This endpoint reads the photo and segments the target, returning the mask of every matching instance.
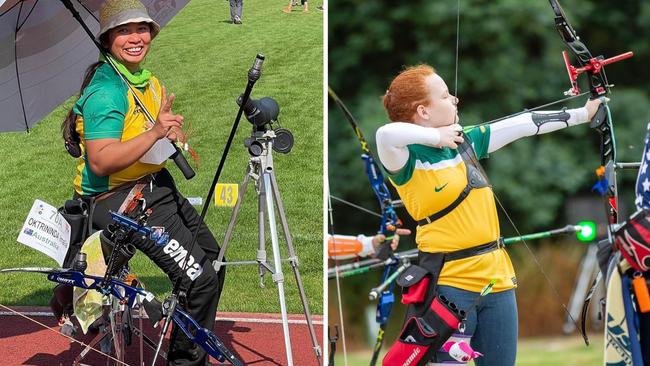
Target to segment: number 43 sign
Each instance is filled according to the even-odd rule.
[[[234,207],[237,202],[238,198],[238,184],[220,183],[216,185],[215,204],[216,206],[225,207]]]

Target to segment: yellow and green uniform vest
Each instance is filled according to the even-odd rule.
[[[460,195],[467,183],[466,166],[458,150],[447,148],[438,148],[417,144],[407,145],[409,158],[405,166],[398,172],[388,175],[401,198],[405,207],[414,220],[421,220],[446,208]],[[477,246],[497,240],[500,235],[498,217],[493,193],[490,186],[471,190],[469,194],[459,205],[446,215],[434,222],[417,228],[416,241],[419,250],[425,252],[450,252]],[[514,270],[508,255],[503,248],[482,255],[446,262],[439,277],[439,284],[452,286],[470,291],[479,292],[493,279],[497,280],[492,291],[503,291],[516,287],[516,280]],[[486,158],[490,134],[489,126],[483,126],[472,129],[466,133],[479,159]]]
[[[149,174],[157,172],[164,167],[164,163],[159,165],[148,164],[137,161],[128,167],[118,172],[102,177],[97,176],[90,168],[85,147],[85,140],[111,138],[126,141],[130,140],[144,132],[150,127],[145,115],[136,104],[133,96],[124,83],[110,66],[104,62],[96,71],[90,83],[84,90],[82,95],[73,107],[73,111],[78,115],[76,129],[81,138],[82,155],[78,160],[76,177],[74,179],[74,185],[76,192],[82,195],[95,195],[109,190],[120,185],[137,180]],[[146,85],[142,88],[134,88],[140,100],[155,119],[159,111],[162,93],[160,84],[155,77],[151,77]]]

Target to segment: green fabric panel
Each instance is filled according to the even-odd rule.
[[[85,163],[82,172],[82,178],[81,187],[83,191],[83,195],[93,195],[101,193],[107,191],[109,188],[109,176],[101,177],[94,174],[90,168],[87,156],[85,153],[84,158]]]
[[[73,107],[74,112],[83,116],[84,139],[89,140],[105,138],[121,138],[125,118],[128,108],[127,87],[111,67],[107,64],[103,64],[96,71],[91,81]],[[90,168],[87,155],[84,155],[84,165],[81,175],[82,179],[81,186],[84,195],[93,195],[109,190],[109,176],[101,177],[95,175]]]
[[[128,110],[127,88],[111,67],[107,64],[103,64],[97,70],[90,83],[84,90],[82,95],[76,103],[74,107],[75,113],[82,115],[84,119],[84,139],[89,140],[107,138],[121,138],[125,116]]]
[[[488,150],[490,138],[490,125],[484,125],[482,126],[475,127],[465,133],[469,139],[473,146],[478,159],[484,159],[489,157]],[[482,128],[485,131],[481,131]]]
[[[433,164],[437,163],[444,160],[454,159],[458,154],[457,150],[445,147],[439,148],[434,147],[420,144],[414,144],[408,145],[409,151],[409,159],[413,158],[421,161],[422,162],[427,162]]]
[[[416,160],[433,164],[446,160],[454,159],[458,154],[458,150],[445,147],[440,148],[419,144],[412,144],[407,146],[409,153],[409,157],[405,166],[399,171],[393,174],[387,174],[395,184],[402,185],[408,182],[412,176],[415,168],[415,164]],[[488,150],[490,134],[490,126],[483,126],[483,132],[480,127],[475,127],[466,132],[469,142],[473,144],[478,159],[483,159],[488,157]]]

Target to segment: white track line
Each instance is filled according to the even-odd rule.
[[[247,323],[257,323],[278,324],[282,324],[282,319],[262,318],[231,317],[217,317],[215,321],[229,321]],[[27,311],[25,312],[18,312],[21,314],[26,316],[39,317],[52,317],[54,316],[52,312]],[[307,320],[295,320],[289,319],[288,322],[290,324],[294,324],[307,325]],[[17,314],[10,312],[4,311],[0,311],[0,316],[18,316]],[[319,320],[312,320],[313,324],[318,325],[323,325],[323,321]],[[137,319],[138,318],[137,314],[133,314],[133,317]],[[142,318],[147,318],[146,316]]]

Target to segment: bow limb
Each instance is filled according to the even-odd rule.
[[[119,364],[127,366],[129,365],[102,351],[63,333],[53,327],[50,327],[10,307],[0,303],[0,307],[27,320],[53,332],[60,336],[67,338],[72,342],[77,343],[83,347],[81,348],[92,350],[114,361]],[[37,273],[48,274],[48,280],[50,276],[56,276],[62,274],[73,272],[72,270],[60,268],[36,267],[26,267],[24,268],[20,268],[0,269],[0,273],[15,273],[19,272],[32,273]]]
[[[0,273],[24,272],[31,273],[40,273],[47,274],[62,273],[70,271],[69,269],[58,268],[46,267],[25,267],[23,268],[16,268],[0,269]]]
[[[328,86],[328,94],[340,108],[353,129],[360,144],[362,152],[361,157],[364,163],[366,175],[378,201],[381,209],[381,219],[379,231],[385,238],[376,250],[376,261],[389,261],[394,258],[392,244],[397,228],[402,224],[396,213],[392,198],[384,177],[355,118],[335,92]],[[392,309],[394,298],[391,287],[389,291],[382,292],[377,305],[377,321],[380,325],[370,365],[375,366],[383,341],[384,330]],[[335,267],[335,275],[339,299],[339,308],[341,312],[341,323],[343,322],[339,280],[338,261]],[[395,270],[395,266],[388,266],[384,274],[384,280],[389,276],[390,272]],[[345,346],[345,334],[343,330],[344,359],[347,366],[347,360]],[[331,216],[331,201],[330,204],[330,223],[332,223]]]
[[[42,273],[47,275],[48,280],[57,283],[82,288],[88,290],[95,290],[105,295],[111,294],[122,301],[126,301],[129,307],[133,307],[136,300],[139,297],[150,299],[153,298],[153,294],[141,288],[131,286],[118,280],[110,278],[106,282],[103,277],[89,275],[71,269],[57,268],[27,267],[29,268],[23,268],[1,269],[0,273],[22,272],[35,273]]]
[[[592,98],[597,98],[609,93],[609,86],[605,72],[602,68],[606,63],[602,63],[603,57],[594,58],[588,48],[581,40],[574,29],[569,22],[561,6],[557,0],[548,0],[555,15],[555,26],[561,38],[569,50],[573,53],[582,69],[580,72],[587,72],[591,95]],[[579,90],[577,86],[577,74],[579,70],[569,64],[566,54],[564,54],[565,62],[571,79],[572,89],[566,94],[575,95]]]
[[[381,221],[378,233],[385,235],[385,239],[380,245],[376,252],[376,257],[382,260],[385,260],[393,255],[391,245],[397,229],[402,224],[395,211],[395,208],[388,188],[385,182],[385,178],[370,149],[367,141],[361,131],[358,123],[352,114],[343,102],[328,85],[328,94],[340,108],[349,123],[350,123],[361,146],[362,152],[361,158],[364,162],[366,175],[368,176],[369,182],[378,200],[381,210]]]
[[[594,57],[587,47],[580,39],[576,32],[569,22],[557,0],[549,0],[555,15],[555,26],[568,49],[574,54],[580,67],[576,68],[570,64],[566,52],[563,52],[564,59],[571,82],[572,88],[566,93],[573,94],[578,91],[577,78],[580,73],[587,73],[592,98],[605,97],[611,90],[605,73],[604,66],[633,56],[632,51],[607,59],[602,56]],[[605,200],[605,208],[609,224],[618,224],[618,193],[616,183],[616,173],[615,169],[616,159],[616,149],[615,136],[610,108],[604,102],[599,108],[591,122],[590,126],[598,131],[601,137],[601,167],[597,172],[599,178],[598,189]],[[612,239],[611,227],[608,231],[610,242]]]
[[[567,97],[513,114],[486,122],[480,125],[493,123],[525,113],[544,108],[559,103],[567,101],[589,93],[592,99],[605,96],[609,93],[612,86],[608,82],[604,67],[606,65],[626,59],[633,56],[633,52],[627,52],[611,58],[606,59],[601,56],[594,57],[592,53],[578,35],[568,20],[558,0],[548,0],[555,15],[555,27],[563,42],[576,59],[579,66],[575,67],[570,64],[567,52],[563,50],[563,56],[571,84],[571,88],[564,93]],[[603,143],[601,148],[603,159],[602,165],[604,166],[609,154],[614,155],[616,150],[613,138],[613,131],[600,131],[608,128],[606,121],[608,112],[604,105],[598,112],[592,123],[591,127],[599,130],[605,142],[611,141],[611,143]],[[580,73],[588,74],[589,91],[580,92],[577,80]]]
[[[46,274],[48,280],[57,283],[82,288],[88,290],[95,290],[105,295],[111,294],[122,301],[126,301],[129,307],[133,307],[137,298],[150,300],[154,298],[153,294],[141,288],[131,286],[118,280],[112,278],[107,281],[102,277],[84,274],[84,273],[70,269],[60,268],[34,267],[19,268],[0,269],[0,273],[24,272],[29,273],[39,273]]]
[[[235,366],[242,366],[244,365],[219,339],[214,333],[198,324],[191,316],[177,307],[173,315],[173,320],[190,340],[204,348],[209,355],[221,362],[227,360]]]

